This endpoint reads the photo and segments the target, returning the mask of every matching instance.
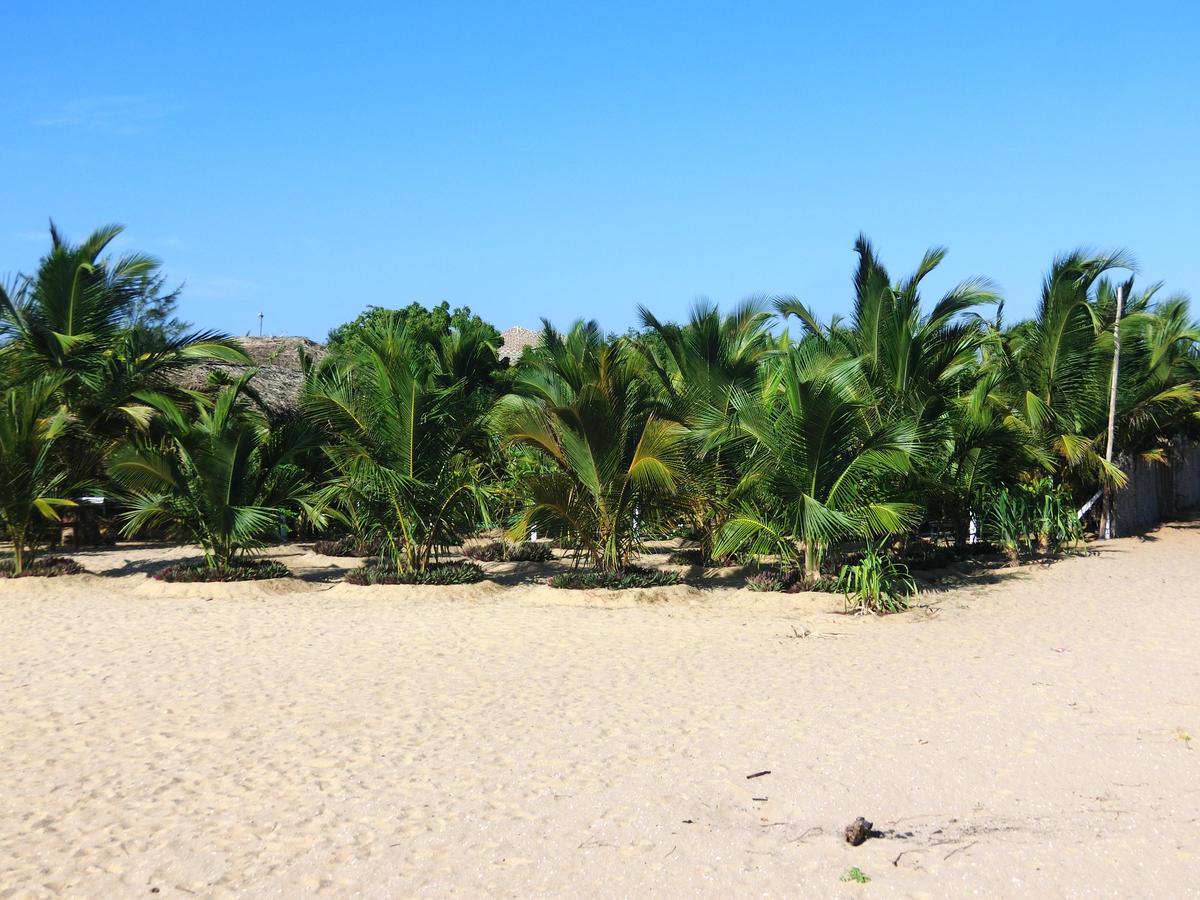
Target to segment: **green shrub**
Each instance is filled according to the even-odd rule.
[[[367,565],[348,572],[345,577],[345,582],[356,585],[453,585],[477,583],[485,578],[485,573],[480,566],[473,562],[432,564],[424,570],[402,571],[377,564]]]
[[[909,604],[909,597],[917,594],[917,587],[906,566],[897,563],[880,548],[868,546],[859,563],[843,565],[837,581],[837,588],[846,596],[846,611],[869,612],[883,614],[903,611]]]
[[[481,544],[470,544],[463,547],[463,554],[469,558],[484,562],[545,562],[554,559],[552,547],[548,543],[538,542],[524,542],[493,541]]]
[[[823,576],[812,582],[806,582],[799,571],[782,571],[775,569],[763,569],[748,577],[746,583],[747,589],[757,592],[780,592],[785,593],[818,592],[831,593],[837,591],[837,580],[828,576]]]
[[[179,564],[166,567],[155,574],[155,579],[172,583],[239,582],[291,577],[292,572],[284,565],[274,560],[243,561],[226,565],[209,566],[204,564]]]
[[[581,571],[564,573],[555,576],[549,581],[552,587],[563,589],[597,589],[620,590],[634,588],[646,588],[670,586],[681,584],[683,579],[676,573],[634,568],[628,568],[617,572]]]
[[[382,542],[377,538],[362,540],[351,535],[347,535],[336,539],[319,540],[313,543],[313,551],[321,555],[337,557],[350,557],[365,558],[375,555],[379,552]]]
[[[49,556],[35,559],[25,565],[20,573],[15,573],[15,566],[13,560],[6,560],[0,561],[0,578],[27,577],[52,577],[81,574],[85,572],[83,566],[70,558]]]

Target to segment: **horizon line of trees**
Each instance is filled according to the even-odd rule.
[[[467,309],[371,308],[331,334],[330,353],[319,362],[302,357],[304,384],[296,410],[272,415],[256,398],[253,368],[236,378],[217,368],[203,390],[180,389],[180,371],[199,362],[250,365],[235,339],[184,327],[172,318],[158,261],[140,254],[105,255],[121,228],[107,225],[76,246],[51,229],[51,247],[34,272],[0,288],[0,509],[18,573],[53,521],[86,490],[117,497],[124,536],[165,532],[199,543],[210,565],[229,567],[288,528],[352,535],[398,572],[425,572],[445,550],[484,528],[501,526],[514,542],[534,531],[553,536],[605,573],[625,572],[647,539],[679,533],[693,540],[704,563],[771,558],[810,581],[820,577],[830,550],[850,542],[877,548],[935,526],[961,544],[978,530],[1013,554],[1078,539],[1077,507],[1101,488],[1120,488],[1126,475],[1105,457],[1118,287],[1125,291],[1114,440],[1123,456],[1166,463],[1172,439],[1194,440],[1200,427],[1200,331],[1185,296],[1135,284],[1128,254],[1072,252],[1053,259],[1033,317],[1008,323],[994,285],[978,277],[926,302],[921,288],[947,251],[932,248],[908,276],[893,278],[866,237],[858,237],[848,315],[822,319],[795,297],[743,303],[726,313],[698,302],[685,323],[666,322],[640,307],[641,329],[607,336],[595,322],[578,321],[563,332],[544,320],[541,342],[510,364],[498,357],[500,333]]]

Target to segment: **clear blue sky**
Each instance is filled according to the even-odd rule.
[[[909,271],[929,244],[948,244],[951,253],[935,288],[976,273],[998,280],[1014,313],[1029,313],[1050,258],[1077,245],[1131,248],[1148,279],[1200,294],[1200,12],[1190,3],[864,3],[342,4],[104,3],[8,3],[0,16],[5,38],[0,65],[0,273],[29,270],[47,243],[45,225],[51,216],[74,239],[108,220],[128,224],[126,245],[161,255],[172,277],[187,283],[181,312],[197,324],[245,334],[265,312],[267,332],[318,337],[368,304],[465,303],[500,327],[592,316],[614,331],[634,323],[637,303],[677,318],[701,295],[727,305],[751,294],[797,294],[827,316],[849,304],[852,241],[860,229],[872,237],[895,275]]]

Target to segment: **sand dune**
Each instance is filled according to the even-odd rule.
[[[80,555],[94,575],[0,583],[0,897],[241,896],[502,896],[1182,895],[1200,882],[1200,529],[1183,524],[1105,546],[1098,555],[1006,572],[996,581],[925,596],[926,608],[888,619],[842,617],[835,598],[685,587],[617,595],[483,584],[457,588],[354,587],[321,578],[332,561],[297,551],[283,555],[303,578],[244,585],[160,585],[145,572],[177,549],[123,549]],[[853,849],[838,834],[858,814],[885,834]],[[838,881],[854,865],[872,879],[865,887]]]

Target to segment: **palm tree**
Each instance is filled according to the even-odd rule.
[[[811,340],[792,348],[781,362],[773,388],[755,395],[739,394],[733,402],[734,427],[751,445],[750,462],[739,491],[749,499],[724,527],[717,548],[718,555],[747,551],[756,555],[776,554],[788,564],[795,556],[796,540],[804,544],[803,575],[810,581],[818,579],[825,550],[834,542],[853,537],[878,537],[903,531],[920,522],[920,507],[906,500],[899,480],[919,463],[927,449],[916,420],[900,414],[878,424],[873,411],[875,403],[860,360],[835,357]]]
[[[402,572],[425,571],[438,549],[457,543],[487,516],[490,487],[484,482],[482,460],[489,447],[484,425],[491,401],[488,391],[477,388],[485,372],[496,366],[495,350],[484,337],[452,333],[434,346],[419,341],[401,322],[391,317],[368,327],[311,375],[305,389],[304,408],[330,435],[325,449],[333,472],[320,494],[319,505],[334,511],[365,540],[379,542],[387,562]]]
[[[250,361],[223,335],[210,331],[171,332],[142,326],[137,319],[138,310],[161,283],[158,260],[136,252],[112,259],[103,255],[123,229],[116,225],[103,226],[77,246],[66,241],[51,223],[51,247],[33,276],[19,277],[9,288],[0,287],[0,375],[7,385],[47,376],[55,378],[61,399],[78,424],[81,438],[72,447],[72,466],[91,478],[100,472],[100,461],[109,447],[146,413],[134,397],[140,391],[172,392],[170,375],[189,364],[204,359],[244,364]]]
[[[553,468],[550,474],[533,473],[527,481],[527,503],[510,533],[520,539],[532,528],[561,531],[599,570],[616,573],[627,568],[640,543],[639,528],[650,524],[678,500],[678,490],[685,473],[685,426],[663,417],[632,350],[623,339],[604,340],[595,322],[577,322],[565,336],[545,323],[542,344],[518,371],[513,393],[501,399],[496,415],[509,443],[535,448]]]
[[[670,415],[687,427],[689,448],[682,508],[694,534],[699,536],[703,561],[712,561],[716,539],[730,512],[734,489],[746,460],[738,444],[727,440],[733,400],[737,393],[753,391],[763,363],[778,352],[768,328],[770,317],[755,301],[747,301],[723,318],[716,306],[700,302],[692,310],[687,324],[663,323],[643,306],[638,311],[649,334],[633,344],[646,361],[651,376]]]
[[[198,392],[187,392],[192,403],[184,405],[162,394],[143,392],[135,396],[149,411],[150,430],[121,447],[109,461],[109,475],[127,491],[124,534],[133,535],[164,526],[201,546],[208,567],[227,568],[246,552],[263,547],[269,538],[280,533],[287,514],[302,514],[320,520],[311,501],[311,487],[296,460],[314,445],[316,435],[301,422],[272,428],[265,417],[242,403],[246,384],[255,372],[251,370],[210,397]]]
[[[1121,251],[1094,256],[1079,250],[1056,259],[1043,283],[1041,299],[1034,317],[1000,333],[984,360],[983,380],[990,395],[977,401],[1004,410],[1011,426],[1039,445],[1039,456],[1048,462],[1042,469],[1060,482],[1099,479],[1118,485],[1125,483],[1121,471],[1106,462],[1101,451],[1111,367],[1111,342],[1105,354],[1105,326],[1098,313],[1094,294],[1104,273],[1113,269],[1134,267],[1131,258]]]
[[[58,520],[58,509],[76,505],[69,499],[70,485],[56,452],[58,444],[70,425],[70,420],[54,401],[58,386],[51,380],[44,379],[9,389],[0,408],[0,520],[13,547],[13,571],[17,576],[24,571],[34,550],[36,525],[41,520]]]
[[[924,312],[921,286],[947,256],[945,247],[928,249],[912,276],[894,282],[867,238],[859,234],[854,248],[859,260],[854,279],[853,314],[848,322],[838,319],[824,326],[806,306],[791,297],[778,300],[775,307],[783,317],[796,316],[804,330],[805,338],[835,357],[859,362],[868,390],[869,414],[878,428],[898,417],[912,419],[921,433],[924,452],[901,481],[903,491],[919,497],[931,513],[948,516],[958,537],[963,538],[978,495],[1020,447],[1016,436],[1001,422],[969,405],[968,399],[978,377],[980,352],[987,333],[975,310],[999,301],[994,285],[984,277],[963,281],[936,300],[929,312]]]

